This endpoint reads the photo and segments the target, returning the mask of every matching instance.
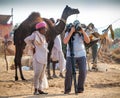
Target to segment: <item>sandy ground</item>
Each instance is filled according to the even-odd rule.
[[[114,64],[116,63],[110,64],[108,64],[107,71],[99,72],[92,71],[88,71],[86,80],[85,85],[85,89],[84,93],[83,93],[76,95],[74,93],[74,86],[72,86],[72,90],[70,94],[69,95],[65,95],[64,92],[64,79],[59,77],[60,78],[55,78],[51,80],[48,80],[49,84],[49,88],[44,90],[49,93],[47,94],[49,95],[33,95],[34,88],[33,87],[33,72],[32,70],[28,71],[23,71],[24,75],[27,80],[28,81],[23,81],[19,79],[19,81],[14,81],[14,70],[10,70],[6,71],[5,62],[3,65],[2,62],[4,61],[0,61],[1,62],[0,69],[0,98],[120,98],[120,64]],[[57,70],[57,75],[59,74],[59,70]]]

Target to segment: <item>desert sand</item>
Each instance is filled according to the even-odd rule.
[[[68,95],[64,94],[64,78],[56,78],[49,80],[48,79],[49,84],[49,88],[44,90],[49,93],[47,94],[49,95],[33,95],[34,90],[33,85],[33,70],[23,71],[24,77],[28,80],[26,81],[22,81],[19,76],[19,81],[14,81],[14,73],[15,71],[10,69],[10,65],[8,71],[6,71],[6,66],[4,60],[4,59],[0,61],[1,62],[0,69],[0,98],[120,98],[120,64],[114,63],[107,64],[107,70],[95,71],[87,71],[87,75],[85,83],[85,91],[82,93],[76,95],[75,93],[74,95],[74,87],[72,84],[72,90],[70,94]],[[59,77],[59,70],[57,70],[57,74]],[[104,63],[100,64],[99,62],[99,65],[104,66]],[[52,74],[52,69],[51,72]],[[64,73],[65,75],[65,72]]]

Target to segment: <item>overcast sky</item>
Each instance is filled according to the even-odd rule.
[[[73,15],[68,18],[67,23],[72,22],[76,19],[80,20],[81,23],[85,23],[87,25],[91,22],[95,24],[95,26],[99,29],[103,29],[108,26],[108,25],[112,23],[114,28],[120,27],[120,0],[0,0],[0,14],[11,14],[11,8],[13,8],[13,24],[20,23],[26,19],[33,11],[40,12],[41,16],[46,18],[50,18],[53,17],[56,19],[60,18],[63,10],[64,9],[66,5],[70,5],[69,6],[74,8],[78,8],[80,12],[81,13],[77,15]]]

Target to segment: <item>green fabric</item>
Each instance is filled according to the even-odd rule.
[[[92,53],[93,63],[97,63],[97,56],[98,44],[97,43],[95,44],[91,47],[92,49]]]

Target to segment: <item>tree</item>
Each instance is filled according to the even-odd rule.
[[[116,28],[114,31],[114,38],[115,40],[119,40],[120,40],[120,28]],[[117,42],[117,44],[112,45],[112,47],[110,48],[114,49],[119,47],[119,45],[118,41]]]
[[[117,38],[120,38],[120,28],[116,28],[114,31],[115,40]]]

